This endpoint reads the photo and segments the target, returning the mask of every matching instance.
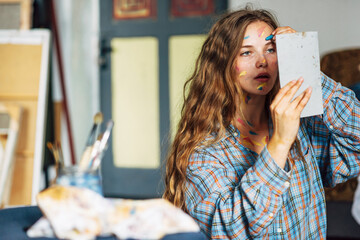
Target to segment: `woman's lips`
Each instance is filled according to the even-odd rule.
[[[270,75],[267,73],[261,73],[259,74],[255,77],[256,82],[257,81],[262,82],[266,82],[270,80]]]

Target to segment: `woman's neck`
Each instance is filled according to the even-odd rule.
[[[265,110],[265,106],[266,96],[262,96],[248,97],[249,96],[245,95],[244,99],[248,99],[240,102],[240,108],[238,111],[236,115],[236,121],[240,119],[246,122],[251,126],[256,129],[260,130],[264,128],[264,126],[268,126],[268,112],[266,108]]]
[[[234,120],[233,119],[233,124],[240,132],[240,137],[239,141],[246,147],[255,152],[259,154],[263,150],[264,146],[268,143],[269,139],[269,132],[268,119],[269,117],[268,112],[265,108],[266,96],[257,96],[253,98],[255,99],[248,98],[249,101],[241,101],[240,105]]]

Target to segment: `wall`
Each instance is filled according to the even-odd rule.
[[[245,1],[241,0],[229,0],[229,9],[237,9],[249,2],[253,3],[257,7],[268,9],[277,15],[280,25],[285,26],[290,26],[298,31],[317,31],[319,35],[319,44],[320,54],[322,55],[334,50],[339,50],[356,47],[360,49],[360,33],[359,29],[360,15],[358,12],[360,8],[360,1],[356,0],[315,0],[317,1],[309,0],[270,0]]]
[[[99,50],[98,46],[99,30],[99,8],[97,0],[63,0],[61,1],[54,1],[56,9],[58,27],[61,44],[63,62],[68,104],[69,107],[72,132],[76,158],[79,159],[85,146],[86,140],[92,126],[93,118],[94,114],[99,110],[99,84],[98,61],[98,54]],[[60,91],[59,79],[56,67],[56,60],[54,55],[54,67],[53,78],[54,90],[53,95],[54,101],[60,101],[62,98]],[[64,154],[66,159],[70,159],[69,148],[65,145],[68,141],[65,122],[64,120],[61,129]]]

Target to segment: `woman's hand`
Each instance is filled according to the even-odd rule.
[[[312,89],[311,86],[293,100],[295,94],[300,87],[303,81],[303,77],[297,80],[293,80],[280,89],[270,106],[270,110],[274,127],[274,131],[268,145],[268,150],[270,154],[278,164],[280,167],[284,167],[291,146],[295,140],[297,135],[300,123],[300,115],[310,98]]]
[[[291,33],[296,33],[296,31],[290,27],[288,26],[284,26],[286,27],[279,27],[274,30],[271,34],[272,35],[273,35],[272,41],[275,41],[276,39],[276,35]]]

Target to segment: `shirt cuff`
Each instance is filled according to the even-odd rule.
[[[292,170],[287,172],[283,169],[277,164],[268,151],[267,146],[265,146],[263,150],[259,156],[259,158],[253,167],[254,172],[258,175],[259,178],[275,192],[280,195],[284,194],[290,186],[290,178]]]

